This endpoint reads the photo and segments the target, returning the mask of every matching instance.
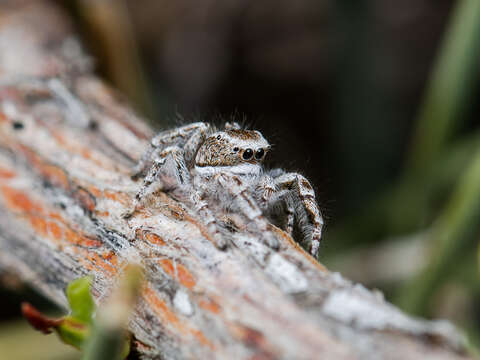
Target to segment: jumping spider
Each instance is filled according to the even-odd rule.
[[[194,208],[201,217],[211,234],[217,247],[223,248],[227,245],[220,231],[221,227],[210,208],[220,206],[225,213],[232,212],[239,213],[246,217],[250,228],[272,248],[278,248],[278,241],[268,229],[268,219],[290,234],[294,232],[300,242],[313,256],[317,255],[322,232],[323,220],[317,205],[312,187],[306,178],[296,173],[285,173],[282,169],[264,170],[263,161],[271,147],[259,131],[244,130],[236,123],[227,123],[222,131],[206,123],[198,122],[177,128],[161,132],[152,139],[149,147],[133,170],[132,178],[144,177],[143,184],[136,195],[133,210],[125,216],[131,216],[143,198],[148,194],[160,189],[168,192]]]

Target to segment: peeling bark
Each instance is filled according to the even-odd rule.
[[[134,336],[134,348],[141,359],[453,359],[466,358],[463,339],[450,324],[410,318],[383,300],[382,295],[349,282],[336,273],[329,272],[298,246],[282,231],[271,226],[282,245],[277,253],[265,246],[248,232],[242,218],[233,214],[230,220],[239,229],[231,234],[231,244],[227,251],[217,251],[201,221],[191,210],[162,193],[155,194],[128,222],[120,216],[130,204],[139,184],[129,179],[129,169],[140,156],[152,131],[114,92],[92,74],[90,60],[82,51],[64,14],[50,3],[42,1],[0,2],[0,269],[16,273],[58,304],[65,307],[64,287],[70,281],[86,274],[95,275],[93,291],[98,303],[109,294],[117,276],[129,262],[139,262],[145,267],[147,282],[129,327]]]

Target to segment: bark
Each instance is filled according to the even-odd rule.
[[[129,262],[140,262],[146,270],[147,281],[129,327],[134,336],[134,349],[142,359],[311,359],[454,359],[466,357],[463,339],[451,324],[410,318],[383,300],[382,295],[353,284],[336,273],[329,272],[292,241],[287,234],[271,226],[281,243],[280,251],[270,250],[249,233],[241,217],[234,214],[228,220],[235,224],[228,251],[216,250],[202,222],[191,210],[162,193],[157,193],[128,221],[120,217],[130,205],[139,184],[129,179],[129,169],[140,156],[152,131],[112,90],[92,74],[91,61],[83,52],[65,15],[49,2],[24,1],[0,1],[0,269],[17,274],[59,305],[65,306],[64,288],[68,282],[86,274],[94,274],[94,295],[99,303],[109,294],[117,276]]]

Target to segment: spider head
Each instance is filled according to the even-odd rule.
[[[215,133],[208,137],[199,149],[196,158],[196,165],[201,167],[212,166],[233,166],[245,164],[260,165],[263,161],[267,152],[269,151],[270,145],[260,132],[252,130],[229,129],[231,130],[220,131]]]

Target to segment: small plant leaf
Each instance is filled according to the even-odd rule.
[[[125,359],[130,351],[130,334],[123,328],[128,319],[123,312],[129,314],[141,285],[141,269],[131,266],[127,272],[127,276],[122,283],[126,284],[119,290],[110,307],[102,308],[106,318],[113,315],[114,319],[104,320],[95,319],[96,306],[90,291],[93,279],[90,275],[73,281],[67,286],[66,295],[71,311],[70,315],[59,318],[49,318],[27,303],[22,303],[22,312],[24,316],[34,328],[46,334],[53,332],[57,333],[61,341],[74,347],[84,352],[84,359],[100,359],[111,358]],[[111,311],[115,309],[121,308],[121,313]]]
[[[35,329],[45,334],[48,334],[52,332],[56,332],[60,338],[62,342],[71,345],[80,350],[90,334],[91,325],[70,316],[59,318],[51,318],[46,316],[41,313],[29,303],[22,303],[22,314]]]
[[[67,344],[71,345],[79,350],[82,350],[83,346],[89,337],[91,333],[91,326],[73,317],[68,316],[63,318],[61,324],[55,329],[59,336],[62,341]]]
[[[86,276],[70,282],[66,290],[66,294],[71,310],[71,318],[91,325],[95,309],[95,304],[90,292],[91,284],[93,280],[91,276]]]
[[[24,316],[34,328],[46,334],[53,332],[57,333],[61,340],[63,342],[81,350],[92,332],[93,317],[95,312],[95,304],[90,292],[91,284],[93,280],[91,276],[86,276],[73,281],[67,286],[66,293],[67,298],[71,311],[70,315],[59,318],[50,318],[42,314],[31,305],[27,303],[22,304],[22,312]]]

